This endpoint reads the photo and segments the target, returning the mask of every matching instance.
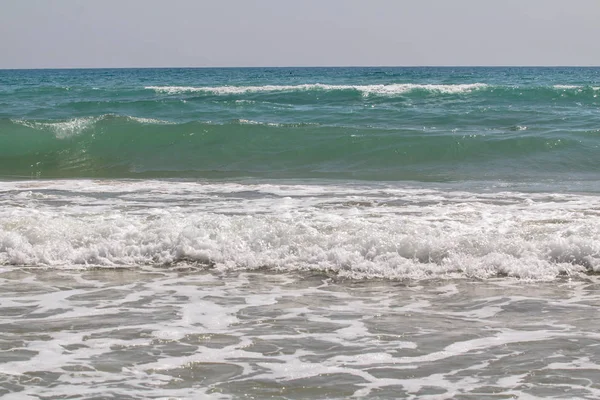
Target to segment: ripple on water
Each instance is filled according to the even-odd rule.
[[[390,281],[346,281],[313,274],[275,274],[267,272],[222,273],[203,271],[181,272],[152,268],[137,268],[129,271],[107,270],[91,271],[16,269],[0,275],[0,347],[0,392],[8,396],[56,398],[72,396],[89,399],[110,395],[121,398],[173,397],[191,398],[203,395],[214,397],[344,398],[348,397],[465,398],[525,396],[565,398],[593,398],[600,395],[600,385],[595,380],[600,362],[598,319],[594,318],[598,283],[593,276],[585,280],[530,283],[500,279],[493,281],[430,281],[413,286]]]

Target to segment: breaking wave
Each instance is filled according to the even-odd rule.
[[[359,92],[365,96],[374,95],[391,95],[400,94],[417,91],[436,93],[451,94],[468,93],[472,91],[486,88],[488,85],[481,83],[448,85],[438,84],[388,84],[366,85],[340,85],[318,84],[284,85],[246,86],[193,87],[167,86],[149,86],[145,89],[153,90],[159,93],[171,94],[188,93],[209,93],[217,95],[229,95],[253,93],[276,92],[302,92],[315,91],[319,92],[336,91],[354,91]]]
[[[574,171],[593,173],[600,168],[594,160],[597,135],[586,131],[570,133],[559,137],[531,131],[525,126],[507,127],[502,135],[470,135],[444,131],[438,133],[408,128],[351,127],[323,125],[316,123],[278,123],[239,119],[223,123],[196,121],[178,123],[152,118],[105,115],[56,121],[16,120],[0,120],[0,126],[6,134],[0,136],[0,176],[7,178],[56,178],[99,177],[121,178],[178,177],[247,177],[314,178],[386,180],[431,180],[436,181],[504,178],[516,175],[557,177]]]
[[[250,184],[143,181],[132,182],[82,181],[50,182],[38,181],[3,185],[3,207],[0,213],[0,265],[64,267],[128,267],[144,265],[196,265],[223,270],[242,270],[266,268],[282,271],[302,270],[319,271],[355,278],[422,279],[453,277],[486,278],[504,276],[539,280],[600,271],[600,197],[592,195],[545,194],[453,192],[392,186]]]

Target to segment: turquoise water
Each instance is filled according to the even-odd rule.
[[[411,399],[598,399],[599,331],[597,308],[600,297],[600,68],[267,68],[259,69],[160,69],[0,71],[0,398],[119,399],[273,398],[284,399],[406,398]]]
[[[318,68],[232,69],[159,69],[0,71],[0,178],[145,177],[221,178],[352,179],[375,181],[422,181],[445,182],[492,180],[553,183],[596,180],[600,167],[596,161],[600,136],[600,68]]]
[[[0,178],[3,190],[4,222],[0,227],[0,264],[38,266],[160,266],[187,263],[238,269],[320,270],[355,278],[419,279],[449,275],[483,278],[497,276],[540,279],[600,271],[600,162],[600,68],[225,68],[213,69],[0,70]]]

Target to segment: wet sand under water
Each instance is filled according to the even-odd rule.
[[[464,279],[402,282],[383,280],[342,280],[321,274],[283,273],[260,271],[225,273],[202,270],[173,270],[161,268],[103,269],[48,269],[3,267],[0,273],[0,396],[6,399],[195,398],[360,398],[477,399],[530,398],[600,398],[600,321],[596,307],[600,299],[600,282],[596,276],[531,283],[505,278],[484,281]]]

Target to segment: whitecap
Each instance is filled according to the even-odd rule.
[[[159,124],[166,125],[175,124],[172,122],[153,118],[135,117],[131,116],[127,116],[127,119],[143,124]]]
[[[58,139],[64,139],[81,134],[84,130],[91,128],[98,121],[104,117],[81,117],[79,118],[75,118],[64,121],[50,122],[42,122],[22,120],[13,120],[11,122],[37,130],[49,130],[53,132]]]
[[[581,89],[583,88],[582,86],[574,85],[562,85],[558,84],[560,85],[554,85],[553,88],[561,90],[568,90],[577,89]]]
[[[364,96],[373,95],[395,95],[407,93],[414,91],[424,91],[432,93],[452,94],[469,93],[473,91],[480,90],[488,87],[488,85],[483,83],[461,84],[386,84],[364,85],[335,85],[315,83],[316,84],[286,85],[242,86],[193,87],[185,86],[149,86],[144,88],[158,93],[171,94],[194,93],[208,93],[216,95],[231,95],[252,93],[275,92],[297,92],[318,90],[323,91],[338,91],[351,90],[361,92]]]

